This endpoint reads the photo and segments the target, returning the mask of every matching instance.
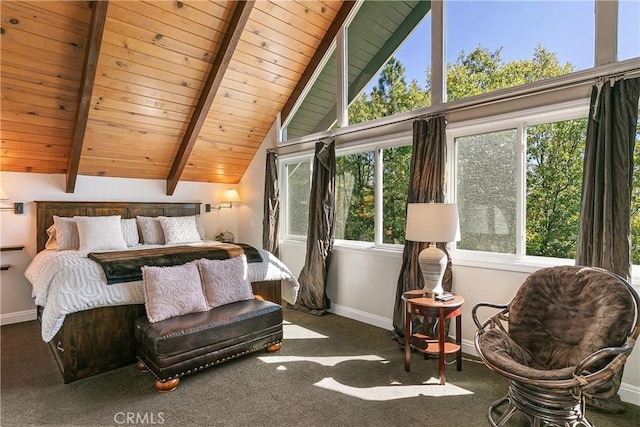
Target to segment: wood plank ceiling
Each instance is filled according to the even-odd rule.
[[[283,106],[299,91],[322,52],[353,5],[350,1],[262,1],[250,2],[216,1],[110,1],[107,6],[105,20],[91,14],[101,8],[89,1],[20,1],[2,0],[1,5],[1,150],[0,171],[67,174],[67,192],[73,192],[76,174],[83,175],[167,180],[167,194],[172,194],[179,180],[236,184],[241,178]]]

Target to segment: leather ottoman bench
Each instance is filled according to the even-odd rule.
[[[283,335],[282,323],[283,317],[281,305],[255,298],[220,306],[204,312],[186,314],[152,323],[145,317],[137,318],[135,324],[135,335],[137,342],[138,367],[142,370],[150,370],[156,379],[155,388],[159,391],[171,391],[177,387],[181,377],[246,354],[261,350],[276,351],[280,349]]]

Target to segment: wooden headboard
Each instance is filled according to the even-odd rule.
[[[36,201],[37,227],[37,252],[44,250],[48,237],[46,231],[53,223],[53,216],[67,217],[80,216],[96,216],[119,215],[123,218],[134,218],[138,216],[183,216],[200,214],[200,202],[126,202],[78,202],[56,201]]]

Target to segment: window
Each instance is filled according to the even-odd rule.
[[[380,141],[365,141],[356,149],[336,150],[336,209],[334,231],[334,239],[353,242],[364,242],[377,245],[394,244],[404,244],[406,205],[412,147],[410,144],[411,136],[405,133]],[[308,224],[308,203],[310,191],[310,167],[313,155],[309,154],[303,161],[299,158],[288,160],[284,157],[280,157],[283,173],[286,177],[283,183],[285,198],[283,204],[286,238],[295,238],[306,237]],[[376,218],[379,211],[381,220]]]
[[[286,126],[282,136],[283,141],[305,136],[311,134],[324,131],[332,127],[336,121],[337,89],[337,60],[335,48],[331,53],[327,61],[301,104],[296,110],[288,124]]]
[[[497,124],[498,129],[481,133],[468,133],[461,129],[455,131],[453,141],[455,152],[456,199],[459,206],[461,240],[457,245],[457,249],[509,255],[574,259],[578,235],[583,163],[587,124],[587,118],[578,118],[586,114],[586,107],[573,107],[569,109],[559,109]],[[549,117],[566,117],[568,120],[550,121]]]
[[[430,20],[425,18],[430,12],[432,2],[415,0],[363,1],[347,29],[347,81],[345,85],[347,103],[351,105],[348,111],[349,123],[359,123],[405,111],[411,110],[429,105],[429,98],[425,92],[428,65],[430,61]],[[328,130],[336,125],[338,114],[337,94],[341,93],[337,87],[338,56],[346,53],[334,47],[327,55],[321,69],[301,104],[297,108],[281,133],[283,141],[289,140]],[[378,83],[372,91],[372,81]],[[392,56],[396,53],[402,62]],[[403,99],[397,99],[400,93]],[[397,50],[404,43],[404,48]]]
[[[640,38],[638,32],[640,25],[640,2],[624,0],[618,3],[618,40],[617,44],[618,50],[618,60],[620,61],[640,56]]]
[[[564,260],[574,258],[577,238],[581,176],[588,98],[526,112],[527,105],[542,105],[562,99],[575,99],[575,87],[560,85],[566,78],[540,85],[551,91],[547,102],[540,93],[529,94],[537,85],[502,92],[499,96],[480,96],[497,90],[521,86],[593,68],[595,53],[596,13],[602,13],[602,8],[594,8],[594,0],[562,2],[447,1],[443,3],[407,0],[358,2],[358,9],[344,32],[347,51],[340,46],[333,50],[288,128],[290,138],[303,138],[299,142],[309,142],[311,133],[328,132],[337,138],[337,204],[335,236],[339,240],[368,242],[377,245],[404,244],[405,214],[411,153],[411,136],[387,134],[397,124],[436,111],[444,111],[451,121],[448,130],[450,161],[455,169],[448,178],[448,198],[459,203],[462,240],[456,245],[463,255],[478,251],[497,258],[550,257]],[[294,160],[287,165],[287,179],[297,181],[285,194],[293,199],[282,204],[288,215],[286,231],[294,236],[306,235],[307,217],[295,216],[298,211],[307,214],[310,156],[303,147],[294,156],[305,152],[304,173]],[[617,41],[619,60],[639,57],[640,41],[631,34],[640,24],[637,4],[620,0]],[[633,262],[640,262],[640,129],[636,139],[632,216]],[[444,30],[445,58],[431,58],[431,28]],[[361,124],[353,129],[332,129],[343,112],[336,111],[338,96],[345,96],[348,104],[348,124]],[[431,106],[431,87],[446,87],[446,101],[464,100],[480,94],[473,100]],[[494,104],[500,110],[513,107],[514,115],[496,117],[491,115]],[[633,69],[629,64],[608,64],[606,68],[624,73]],[[345,81],[336,82],[338,62],[347,66]],[[431,68],[442,68],[444,81],[431,81]],[[598,32],[610,32],[608,19],[598,19]],[[589,76],[600,77],[600,69],[580,73],[581,82]],[[598,57],[607,56],[613,46],[598,46]],[[361,130],[378,141],[357,141]],[[368,126],[365,122],[393,115],[397,116]],[[467,117],[478,118],[472,124],[459,122]],[[488,108],[475,110],[476,103],[483,105],[489,101]]]
[[[375,170],[374,155],[372,151],[336,156],[336,211],[334,233],[336,239],[370,242],[375,242],[374,220],[375,216]]]
[[[405,239],[406,217],[406,204],[408,192],[410,176],[409,177],[412,152],[412,145],[405,145],[405,146],[386,148],[382,150],[382,242],[388,244],[404,244]]]
[[[348,29],[348,108],[349,124],[360,123],[406,111],[410,111],[430,105],[430,98],[426,91],[428,84],[427,74],[430,63],[431,41],[430,2],[420,1],[371,1],[364,2]],[[384,15],[384,20],[377,19]]]
[[[455,138],[456,162],[456,184],[461,236],[462,240],[457,245],[458,249],[509,254],[515,254],[517,245],[517,177],[518,148],[517,132],[514,128],[506,130],[466,136]]]
[[[587,124],[586,118],[538,125],[526,128],[527,165],[526,182],[526,255],[574,259],[576,254],[582,182],[582,176]]]
[[[308,211],[310,191],[310,179],[311,165],[308,160],[303,162],[291,163],[285,165],[286,175],[286,232],[288,236],[306,236],[308,228]]]
[[[567,2],[563,1],[546,2],[464,1],[446,1],[445,5],[446,67],[446,86],[449,101],[533,82],[568,73],[593,67],[594,61],[595,26],[594,1]]]

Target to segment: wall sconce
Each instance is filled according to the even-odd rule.
[[[217,210],[221,210],[223,208],[232,208],[234,202],[237,203],[241,203],[241,199],[236,189],[227,189],[223,194],[220,205],[216,206],[212,206],[208,204],[205,205],[205,211],[209,213],[211,209]]]
[[[24,212],[24,204],[22,203],[14,203],[14,207],[8,206],[0,206],[0,210],[13,210],[15,214],[23,214]],[[9,200],[8,196],[2,187],[0,187],[0,200]]]

